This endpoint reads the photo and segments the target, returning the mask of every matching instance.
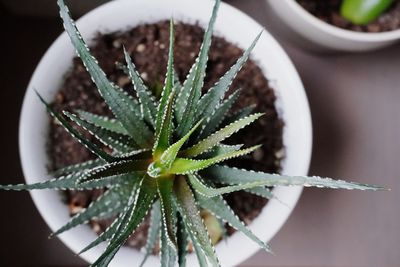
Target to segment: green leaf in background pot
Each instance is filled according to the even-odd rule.
[[[340,11],[342,16],[346,19],[353,23],[357,25],[365,25],[375,20],[385,11],[389,8],[394,1],[392,0],[343,0]]]

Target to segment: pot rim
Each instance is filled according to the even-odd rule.
[[[400,29],[395,30],[391,31],[372,33],[368,32],[358,32],[341,28],[328,23],[316,17],[300,5],[297,1],[293,0],[279,0],[286,2],[288,7],[296,14],[309,24],[322,31],[337,37],[350,40],[363,42],[370,43],[392,41],[400,39]]]
[[[298,105],[298,110],[291,112],[293,117],[297,111],[297,118],[288,120],[284,132],[284,142],[288,152],[287,158],[283,164],[283,172],[289,174],[306,175],[308,170],[311,156],[312,136],[311,116],[303,86],[299,77],[290,59],[271,35],[266,30],[253,54],[256,59],[275,89],[286,86],[294,91],[276,91],[279,102],[276,106],[286,107],[290,106],[285,101]],[[47,72],[56,69],[64,75],[64,71],[58,70],[70,66],[59,65],[53,58],[60,53],[68,57],[73,50],[64,31],[49,48],[43,56],[32,77],[25,95],[20,117],[19,140],[20,156],[24,175],[27,183],[37,182],[49,178],[45,171],[48,161],[44,145],[46,138],[48,119],[43,118],[44,110],[32,117],[32,110],[40,110],[39,104],[34,93],[34,89],[40,90],[45,87],[47,82],[55,79],[52,89],[43,90],[42,94],[46,97],[54,96],[59,81]],[[179,2],[179,6],[174,6],[170,12],[177,13],[185,19],[194,19],[204,24],[209,18],[214,1],[209,0],[205,1],[187,0],[140,0],[133,2],[129,0],[120,0],[107,3],[93,10],[78,20],[77,25],[84,36],[115,27],[115,21],[108,21],[105,27],[90,28],[90,26],[102,24],[103,20],[98,18],[110,17],[110,11],[120,10],[135,5],[152,11],[157,14],[165,14],[169,8],[168,4],[173,4]],[[276,187],[273,192],[284,201],[286,206],[274,199],[269,201],[259,216],[248,227],[264,239],[269,241],[283,225],[292,211],[298,200],[302,191],[302,187]],[[253,38],[262,27],[251,18],[235,8],[221,2],[220,11],[216,26],[216,34],[223,32],[230,32],[223,36],[230,42],[250,45],[251,39],[247,38],[231,38],[238,31],[245,35],[247,31],[232,27],[238,21],[254,30]],[[218,256],[224,266],[236,265],[256,252],[260,248],[241,233],[235,233],[224,242],[220,242],[216,247]],[[59,210],[64,205],[56,192],[32,191],[30,193],[37,208],[49,227],[54,231],[64,223],[68,212]],[[61,235],[60,239],[74,252],[78,252],[84,245],[88,244],[95,235],[89,227],[82,226]],[[126,266],[127,262],[133,263],[142,259],[133,257],[140,255],[138,251],[122,248],[110,266]],[[100,246],[80,256],[91,263],[99,256],[105,246]],[[274,76],[278,70],[273,69],[265,70],[270,64],[265,64],[267,56],[272,58],[275,63],[279,63],[280,79]],[[146,13],[144,21],[129,25],[133,27],[142,23],[151,22],[153,18],[146,19],[154,13]],[[188,260],[188,266],[197,266],[195,255],[189,255]],[[152,256],[146,266],[153,266],[158,263],[158,257]],[[265,220],[261,218],[274,213],[274,220]],[[116,18],[126,17],[126,9]],[[275,53],[263,50],[265,45]],[[165,15],[152,22],[166,19]],[[40,140],[32,144],[31,140]],[[37,87],[41,82],[44,87]],[[41,116],[42,120],[34,121]],[[261,233],[256,232],[263,229]]]

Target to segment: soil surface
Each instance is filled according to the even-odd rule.
[[[231,137],[232,142],[243,143],[247,147],[257,144],[263,144],[262,148],[246,158],[229,163],[244,168],[275,173],[279,172],[281,160],[284,156],[282,138],[283,122],[279,119],[275,106],[275,96],[260,68],[250,60],[241,71],[231,86],[231,91],[242,87],[242,92],[234,110],[253,104],[257,104],[256,111],[268,114],[243,131]],[[99,34],[91,48],[93,55],[98,59],[99,63],[110,79],[131,93],[132,87],[129,78],[120,70],[116,67],[115,62],[124,62],[122,46],[126,47],[133,59],[141,75],[151,88],[159,88],[164,80],[166,68],[169,37],[169,22],[163,21],[155,24],[142,25],[125,32],[120,32],[103,35]],[[82,109],[97,114],[112,115],[108,109],[79,59],[75,58],[70,72],[66,74],[64,83],[58,92],[52,104],[57,111],[67,110],[72,111]],[[53,163],[52,169],[56,169],[72,164],[86,161],[93,158],[92,154],[76,141],[59,125],[51,121],[49,152]],[[195,59],[200,47],[204,32],[202,27],[178,23],[176,27],[175,62],[175,68],[182,82]],[[244,51],[221,38],[215,37],[213,42],[210,53],[204,90],[208,90],[229,68]],[[262,198],[243,192],[229,194],[226,199],[233,209],[246,224],[250,223],[260,212],[267,201]],[[101,190],[78,192],[67,192],[67,200],[72,215],[82,210],[98,197]],[[137,248],[142,247],[145,243],[148,225],[148,220],[144,220],[140,228],[128,241],[128,245]],[[99,233],[109,225],[111,221],[104,220],[91,222],[95,231]],[[229,233],[234,231],[227,227]]]
[[[295,0],[308,11],[320,19],[328,23],[341,28],[355,31],[360,32],[372,32],[370,33],[379,32],[391,31],[395,30],[400,29],[400,1],[394,1],[391,7],[376,20],[364,26],[355,25],[348,21],[340,15],[340,12],[339,12],[342,0]]]

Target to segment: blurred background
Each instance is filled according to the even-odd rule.
[[[382,184],[391,188],[392,192],[353,192],[311,189],[305,189],[296,209],[282,229],[271,242],[275,256],[259,252],[240,266],[325,267],[400,267],[400,208],[399,182],[400,168],[399,160],[400,142],[400,44],[377,51],[359,54],[337,53],[323,53],[305,50],[299,43],[298,38],[280,23],[267,5],[265,0],[229,0],[228,2],[253,17],[277,38],[293,61],[304,83],[309,100],[313,119],[314,146],[310,174],[347,179],[360,182]],[[0,18],[1,32],[0,45],[1,59],[0,70],[2,129],[0,133],[0,146],[3,150],[1,183],[12,183],[23,182],[19,159],[17,138],[19,113],[24,93],[30,77],[42,55],[62,30],[54,0],[0,0]],[[0,266],[85,266],[86,264],[65,247],[58,239],[47,240],[50,231],[36,210],[28,193],[0,192]],[[105,1],[92,1],[72,0],[69,5],[76,18]]]

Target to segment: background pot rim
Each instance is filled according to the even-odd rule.
[[[287,174],[307,175],[311,156],[312,136],[310,111],[302,83],[292,63],[281,47],[269,33],[265,31],[252,56],[254,57],[276,90],[278,100],[277,107],[285,111],[282,116],[286,124],[284,131],[284,141],[287,151],[287,157],[283,165],[283,172]],[[45,145],[47,137],[48,118],[43,108],[35,96],[34,89],[38,90],[45,98],[50,99],[57,90],[63,75],[70,66],[73,55],[72,47],[64,31],[49,48],[38,65],[30,81],[24,100],[20,120],[19,140],[21,161],[24,174],[27,184],[48,179],[46,168],[48,162]],[[198,20],[201,25],[207,22],[211,13],[213,1],[179,0],[140,0],[133,2],[129,0],[120,0],[107,3],[93,10],[76,22],[86,40],[96,32],[121,29],[127,25],[132,27],[143,22],[152,22],[167,18],[172,14],[176,20]],[[295,206],[303,187],[276,187],[273,192],[288,206],[283,205],[278,201],[271,199],[260,215],[249,227],[265,240],[270,240],[282,226]],[[216,34],[223,32],[222,36],[231,42],[236,43],[241,47],[247,47],[262,27],[252,19],[240,11],[222,2],[216,26]],[[52,191],[32,191],[31,195],[37,208],[46,222],[53,231],[63,224],[68,216],[68,211],[64,206],[58,194]],[[225,242],[221,242],[217,247],[217,252],[223,266],[236,265],[256,252],[260,248],[241,233],[236,233]],[[74,252],[78,251],[96,236],[89,227],[83,226],[61,235],[60,239]],[[138,252],[124,247],[110,266],[126,266],[127,261],[133,264],[140,261],[142,257],[134,257]],[[104,245],[82,255],[85,260],[91,262],[101,254]],[[127,7],[141,7],[143,19],[132,18],[134,10]],[[195,255],[188,257],[188,266],[195,266]],[[152,257],[148,262],[148,267],[158,263],[157,257]],[[104,22],[106,17],[115,19]],[[58,54],[63,54],[63,58],[57,58]],[[273,221],[268,214],[274,214]],[[178,1],[179,5],[169,6]],[[115,16],[116,12],[121,12],[119,16]],[[271,219],[264,221],[264,216]],[[244,27],[233,27],[239,24]]]

